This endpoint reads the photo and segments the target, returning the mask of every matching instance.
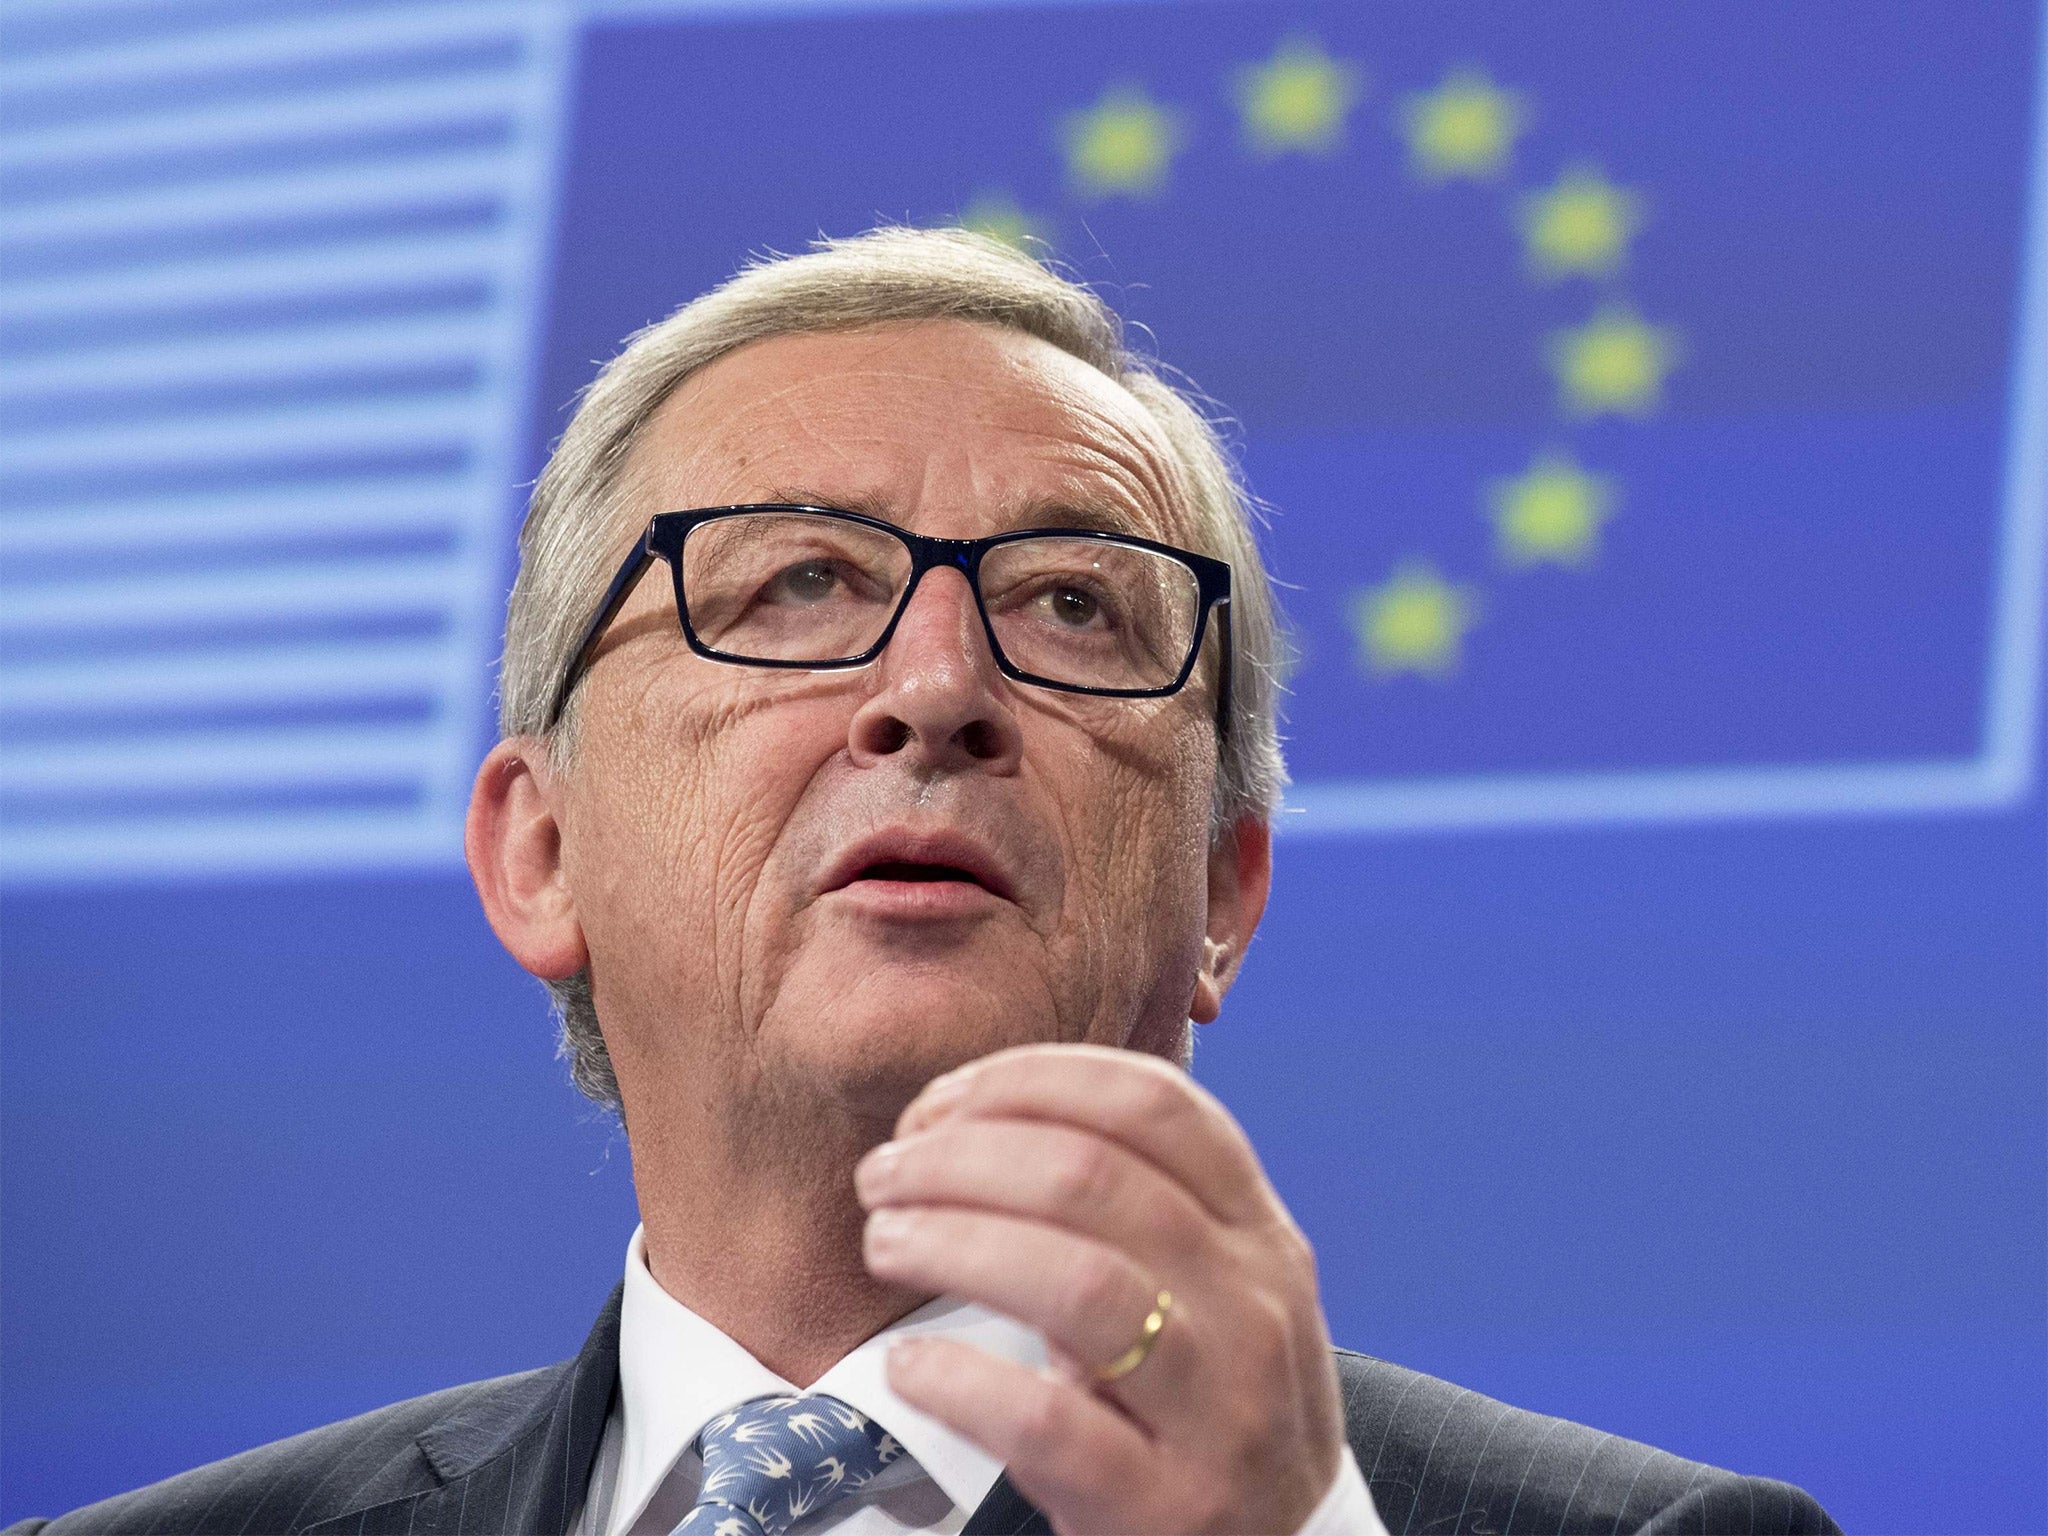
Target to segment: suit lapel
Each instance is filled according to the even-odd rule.
[[[971,1516],[960,1536],[1051,1536],[1051,1527],[1044,1515],[1015,1489],[1006,1476],[999,1476],[991,1491]]]
[[[576,1359],[556,1369],[536,1399],[479,1408],[436,1425],[418,1437],[418,1450],[440,1481],[437,1486],[308,1527],[303,1536],[540,1536],[564,1536],[583,1503],[617,1380],[621,1289],[615,1289]]]
[[[307,1527],[302,1536],[562,1536],[583,1504],[617,1381],[621,1289],[615,1289],[575,1360],[566,1363],[537,1397],[493,1412],[487,1407],[440,1423],[418,1437],[418,1448],[439,1481],[436,1486]],[[1051,1536],[1050,1523],[1002,1476],[963,1527],[962,1536]]]

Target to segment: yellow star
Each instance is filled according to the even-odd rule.
[[[1519,94],[1500,90],[1480,71],[1467,69],[1453,72],[1434,90],[1409,96],[1402,107],[1413,172],[1428,182],[1441,182],[1461,175],[1484,180],[1503,171],[1526,121]]]
[[[975,197],[959,216],[959,227],[988,237],[1027,253],[1035,246],[1042,248],[1047,244],[1040,232],[1037,222],[1024,212],[1009,195],[1001,192],[983,192]]]
[[[1121,86],[1108,89],[1094,107],[1066,114],[1060,126],[1069,175],[1082,197],[1099,198],[1118,193],[1148,195],[1162,189],[1170,162],[1185,141],[1180,114],[1153,101],[1141,87]]]
[[[1488,489],[1490,512],[1496,526],[1497,552],[1509,565],[1524,566],[1545,562],[1582,567],[1594,557],[1601,526],[1613,515],[1614,485],[1610,479],[1588,473],[1563,454],[1543,452],[1521,476],[1495,481]]]
[[[1562,408],[1571,415],[1593,415],[1605,412],[1635,416],[1645,416],[1660,404],[1664,379],[1678,361],[1679,347],[1675,332],[1668,328],[1648,325],[1624,307],[1604,305],[1585,326],[1553,331],[1546,345],[1547,358],[1560,390]]]
[[[1447,583],[1425,562],[1410,562],[1400,566],[1384,584],[1354,591],[1349,603],[1349,619],[1357,640],[1359,665],[1377,676],[1413,672],[1440,680],[1449,677],[1460,664],[1462,639],[1478,620],[1479,605],[1471,588]]]
[[[1236,74],[1236,91],[1244,136],[1254,150],[1269,157],[1294,150],[1329,154],[1342,140],[1345,118],[1363,94],[1359,70],[1330,56],[1314,39],[1291,38],[1282,42],[1269,62],[1241,67]]]
[[[1572,274],[1603,276],[1612,273],[1626,257],[1628,242],[1642,225],[1640,198],[1609,183],[1598,170],[1580,167],[1565,171],[1551,189],[1526,195],[1520,201],[1519,218],[1530,264],[1538,277],[1551,281]]]

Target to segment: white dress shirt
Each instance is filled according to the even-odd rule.
[[[889,1346],[902,1337],[933,1336],[959,1340],[1032,1368],[1043,1367],[1048,1355],[1038,1333],[976,1304],[940,1297],[858,1345],[808,1388],[799,1388],[758,1362],[745,1348],[662,1290],[647,1267],[643,1231],[635,1229],[627,1254],[619,1343],[619,1381],[583,1507],[571,1528],[572,1536],[666,1536],[694,1505],[703,1465],[693,1443],[708,1421],[752,1398],[810,1391],[842,1399],[884,1427],[906,1452],[864,1488],[795,1523],[789,1536],[899,1536],[903,1533],[956,1536],[997,1481],[1002,1466],[977,1445],[904,1402],[887,1385],[885,1363]],[[1338,1478],[1296,1536],[1386,1536],[1361,1473],[1347,1448]]]

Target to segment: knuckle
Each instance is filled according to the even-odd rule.
[[[1041,1460],[1062,1443],[1068,1421],[1068,1415],[1063,1401],[1050,1384],[1040,1381],[1024,1393],[1016,1405],[1017,1457],[1024,1460]]]
[[[1293,1220],[1283,1215],[1274,1238],[1274,1247],[1291,1271],[1307,1277],[1312,1285],[1316,1271],[1317,1263],[1313,1245],[1307,1236]]]
[[[1170,1122],[1187,1113],[1190,1107],[1185,1080],[1176,1072],[1161,1063],[1155,1068],[1148,1068],[1134,1083],[1132,1091],[1132,1111],[1141,1120]]]
[[[1290,1313],[1285,1301],[1261,1292],[1252,1298],[1252,1306],[1245,1323],[1243,1343],[1248,1359],[1263,1379],[1286,1367],[1291,1360],[1292,1329]]]
[[[1242,1478],[1258,1458],[1257,1450],[1269,1430],[1269,1420],[1246,1403],[1232,1406],[1226,1419],[1227,1437],[1219,1464],[1225,1467],[1234,1478]]]
[[[1215,1252],[1214,1231],[1207,1217],[1187,1198],[1172,1198],[1161,1201],[1149,1210],[1148,1215],[1165,1249],[1174,1254],[1191,1255]]]
[[[1079,1322],[1119,1316],[1129,1303],[1129,1286],[1121,1265],[1102,1249],[1093,1248],[1076,1259],[1070,1289],[1071,1315]]]
[[[1063,1208],[1088,1208],[1098,1205],[1107,1197],[1112,1180],[1112,1156],[1108,1148],[1099,1142],[1086,1142],[1068,1147],[1055,1161],[1052,1172],[1053,1194]]]
[[[1230,1434],[1223,1452],[1217,1459],[1217,1474],[1226,1487],[1235,1489],[1254,1488],[1270,1483],[1276,1442],[1285,1432],[1283,1426],[1292,1420],[1286,1408],[1269,1402],[1258,1406],[1248,1401],[1235,1407],[1228,1421]]]
[[[1224,1134],[1240,1141],[1249,1149],[1249,1141],[1235,1117],[1221,1099],[1193,1078],[1184,1076],[1180,1097],[1190,1116],[1216,1127]]]

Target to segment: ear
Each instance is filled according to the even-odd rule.
[[[567,979],[588,965],[588,951],[563,870],[560,829],[551,799],[556,790],[544,745],[532,738],[517,738],[495,746],[477,773],[465,825],[465,854],[487,918],[498,938],[525,969],[544,980]]]
[[[1271,884],[1271,831],[1266,819],[1248,814],[1239,818],[1213,843],[1208,860],[1208,912],[1203,953],[1188,1016],[1199,1025],[1213,1022],[1220,1014],[1223,998],[1236,974],[1265,907]]]

